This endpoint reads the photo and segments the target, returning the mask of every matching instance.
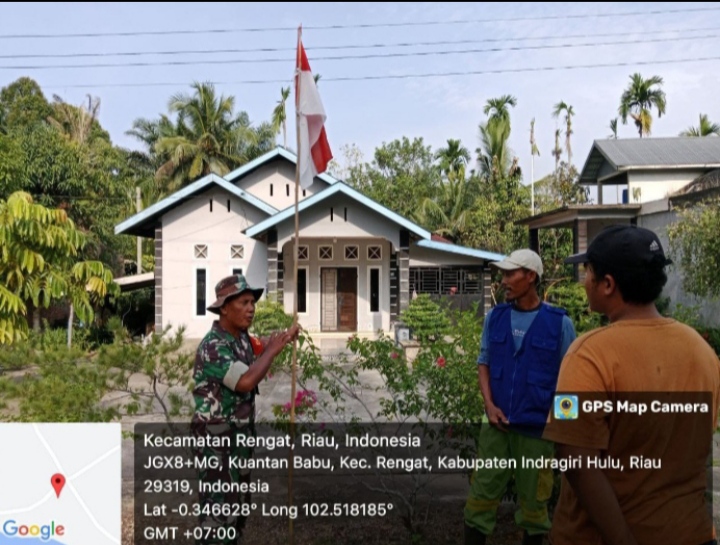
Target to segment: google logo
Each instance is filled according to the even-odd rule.
[[[33,524],[31,525],[18,525],[15,520],[6,520],[2,527],[4,534],[12,537],[16,536],[23,537],[40,537],[41,540],[46,541],[55,536],[62,536],[66,533],[63,525],[58,525],[55,521],[51,521],[50,524],[40,525]]]

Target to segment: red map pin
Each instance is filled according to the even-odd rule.
[[[56,493],[57,497],[59,498],[61,492],[66,482],[65,478],[62,474],[54,474],[51,478],[51,484]]]

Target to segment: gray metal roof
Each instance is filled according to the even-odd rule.
[[[611,163],[618,168],[626,167],[677,166],[703,166],[720,164],[720,137],[705,137],[646,138],[598,140],[594,142]]]
[[[581,182],[588,183],[596,181],[601,168],[606,161],[614,171],[642,169],[668,168],[672,169],[685,168],[720,168],[720,137],[705,137],[638,138],[596,140],[586,161],[581,174]]]

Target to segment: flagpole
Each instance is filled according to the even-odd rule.
[[[301,146],[300,120],[299,101],[301,80],[300,73],[301,62],[300,55],[300,49],[302,33],[302,26],[298,26],[295,75],[296,83],[295,95],[296,113],[296,138],[297,154],[295,180],[295,228],[293,250],[293,279],[295,286],[293,300],[293,326],[298,324],[298,269],[299,247],[299,189]],[[297,339],[293,339],[291,374],[290,433],[294,444],[295,432],[295,407],[297,372]],[[292,477],[293,473],[292,450],[288,452],[289,461],[288,496],[289,507],[293,505],[293,496]],[[289,517],[289,545],[294,545],[293,519]]]

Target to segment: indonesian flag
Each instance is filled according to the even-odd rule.
[[[333,157],[327,138],[324,126],[326,115],[316,86],[302,41],[298,40],[296,86],[296,107],[299,114],[298,118],[300,138],[299,143],[298,163],[300,186],[306,190],[312,183],[315,176],[325,171],[328,163]]]

